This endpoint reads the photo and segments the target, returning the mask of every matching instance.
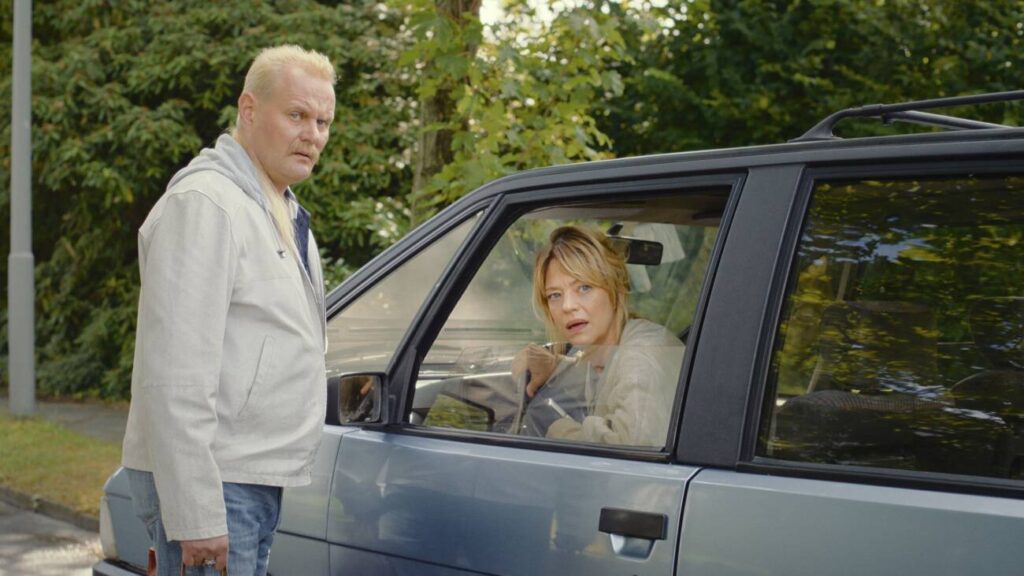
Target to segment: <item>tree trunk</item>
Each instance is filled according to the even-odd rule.
[[[453,131],[447,128],[427,130],[423,130],[424,127],[449,124],[454,115],[456,101],[452,94],[460,86],[456,80],[448,79],[442,84],[434,95],[420,100],[420,121],[421,131],[417,143],[417,156],[415,164],[413,187],[410,199],[411,225],[415,226],[427,218],[431,213],[430,204],[423,201],[423,191],[428,185],[432,177],[439,173],[453,158],[452,142]],[[456,29],[463,27],[469,18],[479,19],[481,0],[435,0],[435,8],[440,15],[448,19]],[[476,43],[467,43],[461,50],[465,57],[470,58],[474,57],[478,47]],[[426,62],[427,74],[439,73],[434,62]]]

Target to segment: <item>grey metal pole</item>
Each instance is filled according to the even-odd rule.
[[[32,0],[15,0],[14,6],[11,145],[11,200],[10,204],[11,244],[8,265],[8,322],[10,410],[13,415],[32,415],[35,411],[35,342],[34,309],[35,293],[31,219],[31,26]]]

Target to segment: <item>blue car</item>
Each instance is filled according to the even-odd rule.
[[[328,412],[310,486],[285,491],[282,522],[271,554],[271,575],[478,575],[699,576],[863,574],[1020,574],[1024,561],[1024,252],[1024,129],[922,112],[935,107],[1024,98],[1019,92],[843,110],[788,144],[652,156],[540,169],[500,179],[459,200],[353,274],[328,297]],[[657,372],[668,392],[626,425],[606,414],[606,435],[555,435],[551,421],[599,418],[593,395],[546,387],[531,395],[516,363],[524,350],[559,348],[534,308],[533,261],[553,230],[569,225],[600,231],[622,248],[628,273],[630,317],[662,327],[678,345],[628,376],[641,381]],[[131,508],[125,476],[119,471],[106,484],[100,515],[104,559],[93,570],[101,576],[145,573],[149,543]],[[919,133],[854,139],[832,137],[832,125],[849,116],[930,124]],[[556,358],[579,367],[574,350],[563,346]]]

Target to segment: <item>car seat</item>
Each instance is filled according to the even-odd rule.
[[[807,391],[830,389],[869,394],[887,393],[897,391],[915,394],[923,388],[935,387],[937,375],[936,347],[937,335],[934,313],[927,306],[915,303],[896,301],[839,301],[828,305],[822,313],[821,326],[818,338],[818,363]]]
[[[982,468],[989,472],[998,459],[995,449],[1006,436],[1006,424],[966,411],[951,410],[942,397],[937,367],[937,333],[933,312],[926,306],[915,303],[891,301],[834,302],[823,311],[819,339],[819,360],[808,393],[788,400],[777,410],[773,427],[773,456],[803,461],[970,474]]]

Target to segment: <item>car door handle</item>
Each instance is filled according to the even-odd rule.
[[[602,508],[599,521],[599,531],[612,534],[649,540],[664,540],[667,536],[667,515],[661,514],[614,508]]]

